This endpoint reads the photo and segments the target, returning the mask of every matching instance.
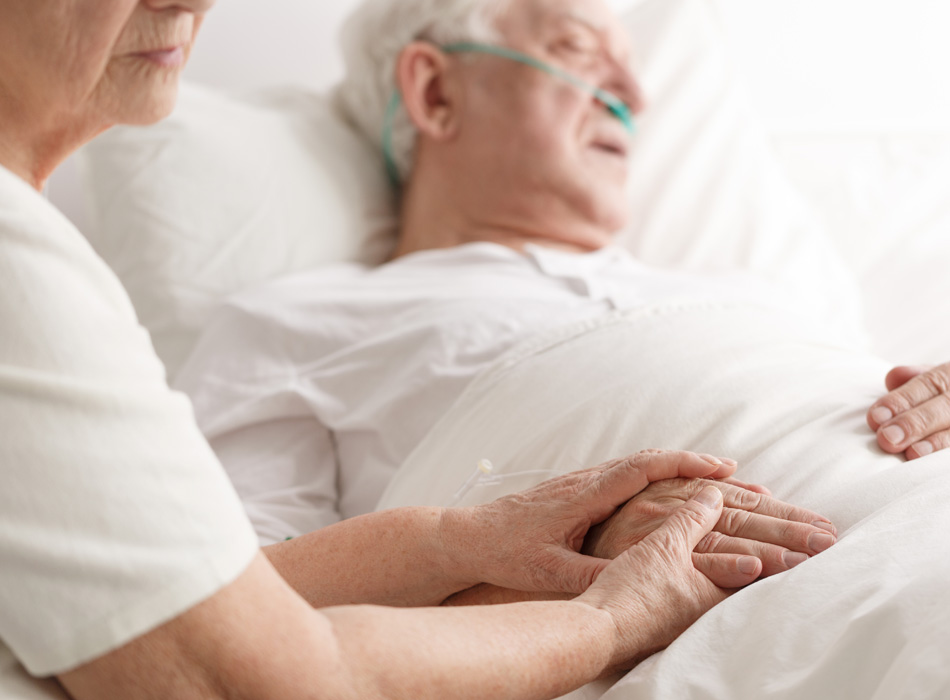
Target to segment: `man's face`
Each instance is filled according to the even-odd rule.
[[[496,191],[488,193],[506,219],[505,226],[534,228],[553,241],[591,250],[609,243],[610,235],[624,226],[626,217],[624,191],[627,176],[630,135],[622,123],[588,92],[533,67],[490,56],[469,60],[470,88],[466,108],[469,113],[466,158],[474,173],[480,174],[477,187]],[[638,83],[629,69],[630,53],[626,31],[602,0],[513,0],[498,24],[503,44],[554,65],[624,100],[636,114],[644,104]]]

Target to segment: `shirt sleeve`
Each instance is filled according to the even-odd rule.
[[[189,401],[167,387],[164,370],[118,281],[77,232],[41,199],[32,204],[28,194],[0,190],[0,457],[5,482],[0,490],[0,639],[34,676],[59,674],[104,654],[172,619],[233,581],[246,569],[257,550],[255,537],[232,486],[197,427]]]

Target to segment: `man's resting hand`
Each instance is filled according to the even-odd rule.
[[[582,551],[597,557],[612,559],[644,539],[654,531],[686,502],[711,484],[723,494],[725,508],[713,531],[699,542],[692,554],[697,568],[720,586],[732,588],[748,584],[757,559],[762,562],[762,575],[768,576],[785,571],[832,546],[836,539],[836,529],[827,519],[806,509],[793,506],[760,493],[727,482],[677,478],[654,483],[632,499],[609,520],[591,530]],[[723,559],[720,554],[745,555],[739,559]]]
[[[885,382],[889,393],[874,404],[868,412],[867,420],[870,428],[876,432],[878,443],[885,452],[896,454],[903,453],[910,461],[950,447],[950,363],[936,367],[902,366],[894,368],[887,376]]]

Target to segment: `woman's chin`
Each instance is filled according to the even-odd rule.
[[[120,112],[118,123],[134,126],[147,126],[162,120],[171,114],[175,107],[178,95],[178,84],[177,79],[172,83],[166,83],[156,88],[137,100],[130,100]]]

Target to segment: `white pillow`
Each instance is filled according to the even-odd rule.
[[[858,280],[865,303],[865,321],[875,352],[895,364],[942,363],[950,360],[950,278],[946,271],[950,257],[950,129],[942,133],[859,135],[796,134],[774,139],[781,159],[794,184],[814,203]]]
[[[343,260],[377,263],[386,258],[395,221],[388,184],[374,154],[338,115],[325,97],[294,88],[273,89],[245,97],[229,96],[194,86],[184,86],[174,115],[149,128],[115,128],[89,145],[80,156],[93,222],[86,236],[123,282],[171,377],[186,359],[211,311],[227,296],[286,273]]]
[[[176,114],[156,127],[115,129],[92,144],[84,154],[93,224],[90,240],[123,280],[172,377],[186,356],[211,310],[226,296],[282,274],[335,261],[380,261],[395,218],[380,155],[365,146],[337,116],[325,97],[290,88],[242,99],[191,88],[184,90]],[[640,0],[624,16],[641,58],[643,80],[651,106],[641,121],[633,158],[630,201],[635,223],[619,240],[647,263],[691,269],[749,269],[783,280],[821,312],[832,298],[845,309],[843,326],[855,320],[853,289],[841,263],[782,178],[735,80],[708,0]]]
[[[785,176],[732,65],[717,16],[709,2],[702,0],[649,0],[625,17],[636,50],[644,56],[641,75],[648,107],[641,117],[632,155],[630,200],[633,222],[619,240],[643,261],[657,266],[708,272],[737,269],[753,271],[783,285],[814,313],[833,324],[851,339],[861,339],[861,304],[855,280],[817,218]]]

